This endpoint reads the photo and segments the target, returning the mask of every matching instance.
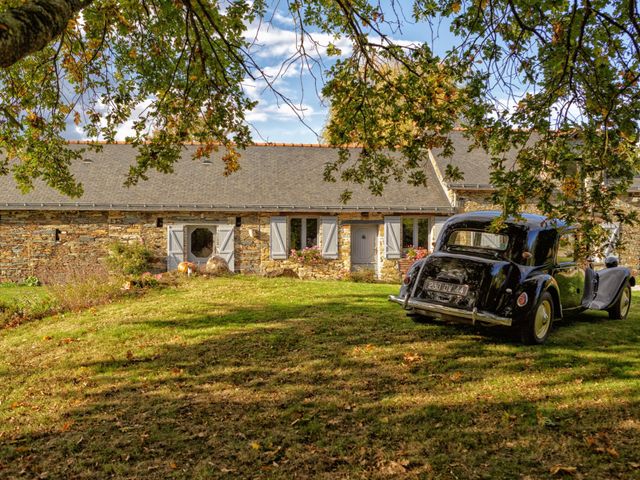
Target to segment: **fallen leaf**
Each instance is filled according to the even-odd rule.
[[[169,467],[172,469],[177,469],[177,464],[174,462],[170,462]]]
[[[450,378],[451,380],[451,381],[455,382],[459,381],[462,377],[463,376],[462,372],[458,371],[452,374]]]
[[[396,475],[406,473],[406,468],[402,463],[394,461],[390,461],[380,467],[380,472],[384,475]]]
[[[256,450],[260,450],[261,446],[259,442],[253,441],[250,445],[252,449]]]
[[[632,462],[630,462],[629,465],[631,468],[636,469],[640,469],[640,463]]]
[[[615,458],[619,458],[619,453],[612,447],[610,447],[606,449],[606,452],[611,456]]]
[[[72,421],[67,421],[62,425],[61,430],[62,432],[66,432],[70,430],[74,422]]]
[[[52,337],[48,335],[44,335],[46,336],[43,336],[43,340],[48,341],[46,340],[51,340],[52,338]]]
[[[568,466],[556,465],[550,468],[550,473],[553,475],[558,475],[560,474],[565,475],[563,474],[574,475],[577,471],[577,467],[572,466]]]
[[[414,363],[421,362],[423,359],[421,355],[417,353],[405,353],[403,358],[404,362],[404,363],[409,364]]]

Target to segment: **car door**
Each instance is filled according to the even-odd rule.
[[[556,255],[555,267],[553,271],[553,275],[558,285],[561,303],[563,311],[569,311],[573,309],[579,309],[582,305],[582,299],[584,294],[585,278],[584,269],[578,263],[576,256],[576,240],[574,232],[568,232],[561,235],[558,240]]]

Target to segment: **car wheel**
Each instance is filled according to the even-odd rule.
[[[631,303],[631,287],[627,281],[623,287],[622,292],[619,298],[612,308],[608,309],[609,318],[614,319],[625,319],[628,315],[630,309]]]
[[[522,342],[530,345],[539,344],[543,344],[546,340],[550,332],[554,316],[553,301],[551,294],[545,291],[541,296],[537,305],[529,314],[520,331]]]

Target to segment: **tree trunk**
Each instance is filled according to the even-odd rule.
[[[0,67],[7,68],[26,56],[42,49],[63,32],[69,21],[83,8],[90,4],[94,0],[30,0],[18,7],[8,9],[0,14]]]

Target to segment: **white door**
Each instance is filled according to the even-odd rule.
[[[189,261],[203,266],[210,258],[216,254],[216,227],[207,225],[195,225],[187,227],[187,257]]]
[[[351,230],[351,263],[354,268],[365,268],[367,267],[374,268],[376,261],[376,244],[378,225],[352,225]]]

